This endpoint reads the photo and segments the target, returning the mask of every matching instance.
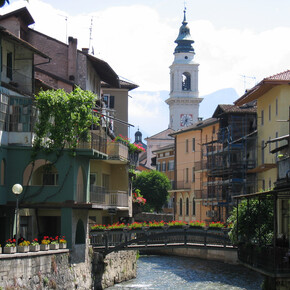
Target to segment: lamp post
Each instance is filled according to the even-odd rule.
[[[16,197],[16,246],[18,242],[18,235],[19,237],[18,228],[18,196],[22,193],[23,189],[23,187],[19,184],[14,184],[12,188],[12,191]]]

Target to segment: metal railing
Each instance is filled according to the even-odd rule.
[[[125,191],[118,191],[120,190],[110,191],[102,187],[94,185],[90,185],[90,202],[105,206],[112,207],[128,207],[128,193]]]
[[[216,250],[221,249],[227,249],[231,250],[236,248],[231,243],[228,234],[228,230],[223,230],[199,229],[186,226],[184,227],[171,227],[151,228],[147,227],[139,229],[128,229],[108,230],[102,231],[92,230],[90,233],[90,237],[91,243],[95,250],[103,252],[105,255],[115,251],[124,250],[142,250],[158,248],[188,247],[203,248],[212,248]]]
[[[106,154],[107,152],[107,140],[99,135],[92,132],[91,131],[90,141],[86,142],[80,142],[78,143],[76,148],[81,149],[93,149]]]

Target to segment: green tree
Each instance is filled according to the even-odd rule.
[[[234,208],[231,215],[228,220],[228,222],[233,224],[232,230],[229,234],[232,242],[236,244],[240,242],[244,242],[253,244],[257,244],[259,243],[263,245],[271,244],[273,239],[273,228],[274,206],[273,200],[272,196],[268,196],[259,200],[258,198],[253,198],[248,200],[244,199],[240,202],[237,211],[237,207]],[[238,214],[238,224],[237,221],[237,212]]]
[[[68,93],[61,89],[57,90],[52,90],[42,91],[37,95],[35,96],[36,106],[39,112],[39,116],[35,130],[36,136],[34,144],[34,148],[39,149],[44,148],[50,150],[55,150],[63,148],[66,146],[74,149],[79,141],[88,141],[89,137],[89,131],[92,124],[98,123],[98,118],[93,115],[92,109],[97,98],[96,95],[89,91],[84,91],[77,87],[74,91]]]
[[[160,212],[163,206],[166,202],[168,198],[168,191],[171,187],[170,181],[166,175],[156,170],[150,171],[144,171],[137,175],[137,178],[134,180],[133,185],[134,189],[139,189],[146,200],[146,208],[150,208],[158,212]]]

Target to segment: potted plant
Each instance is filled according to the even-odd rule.
[[[220,230],[224,228],[225,228],[225,224],[223,222],[217,221],[219,222],[213,222],[209,223],[209,229],[212,230]]]
[[[17,251],[17,252],[22,253],[29,252],[29,248],[30,242],[24,239],[18,244]]]
[[[16,253],[16,240],[14,239],[8,239],[6,242],[4,249],[4,254],[11,254]]]
[[[189,227],[192,228],[199,229],[205,227],[205,222],[199,221],[200,220],[196,220],[194,221],[190,221],[189,223]]]
[[[167,223],[168,227],[171,228],[183,228],[187,226],[187,223],[183,221],[171,221]]]
[[[37,238],[36,238],[31,242],[29,247],[31,252],[36,252],[40,250],[40,246]]]
[[[50,249],[53,250],[58,250],[59,248],[59,243],[58,238],[60,237],[56,236],[55,238],[50,237]]]
[[[50,246],[49,248],[50,240],[48,236],[44,236],[41,242],[40,246],[40,250],[45,251],[49,250]]]
[[[91,229],[95,231],[104,231],[107,227],[104,225],[100,224],[96,224],[92,226],[91,225]]]
[[[118,222],[111,225],[109,225],[108,224],[107,229],[112,230],[122,230],[127,227],[126,226],[124,223],[120,223]]]
[[[67,248],[67,241],[65,240],[65,236],[62,236],[59,240],[59,247],[60,249],[64,249]]]
[[[146,222],[134,222],[132,223],[127,225],[127,228],[130,230],[139,230],[139,229],[141,230],[142,228],[147,226]]]
[[[0,255],[2,252],[2,248],[0,243]]]
[[[150,230],[155,229],[153,230],[157,229],[161,229],[165,227],[165,222],[163,221],[156,221],[152,222],[150,221],[147,225],[147,226]]]

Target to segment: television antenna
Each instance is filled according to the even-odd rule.
[[[247,83],[247,79],[251,79],[254,80],[254,81],[256,85],[256,77],[252,76],[241,75],[242,78],[243,76],[244,86],[244,91],[246,91],[247,87],[246,88]]]
[[[65,42],[67,45],[68,41],[67,33],[68,27],[68,23],[67,25],[68,21],[68,16],[59,14],[58,15],[65,18],[66,25],[66,29]]]

